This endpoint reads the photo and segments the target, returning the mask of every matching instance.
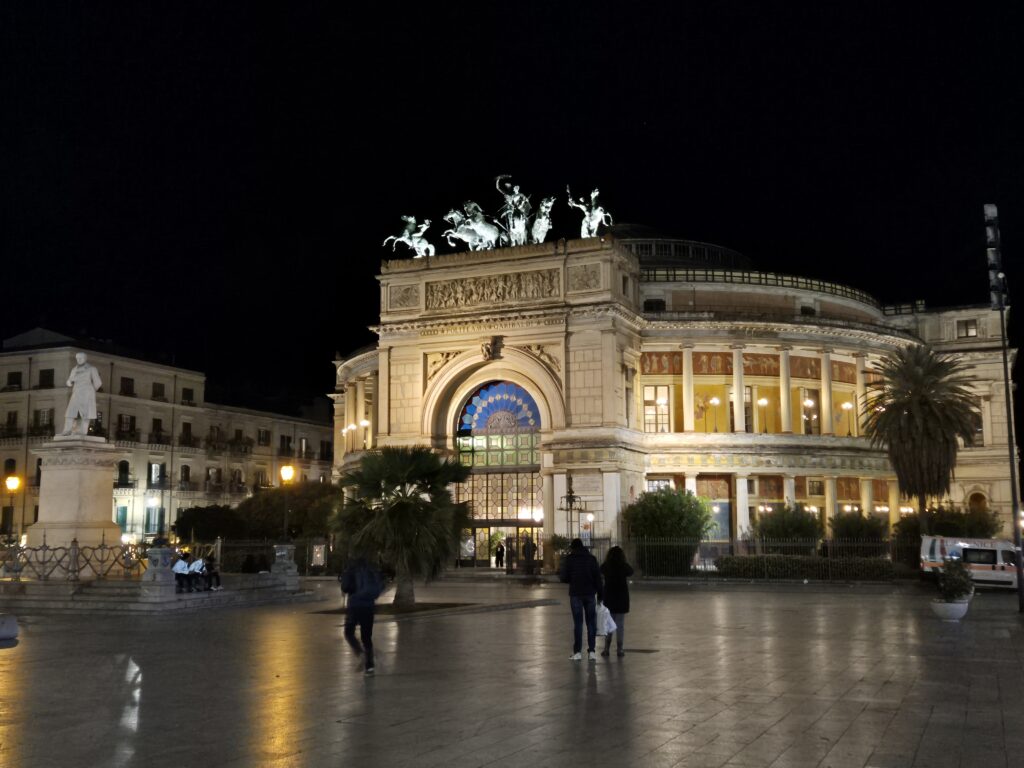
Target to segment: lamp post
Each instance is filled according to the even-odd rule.
[[[762,396],[757,402],[758,406],[760,406],[761,410],[762,432],[767,433],[766,411],[766,407],[768,404],[768,399]]]
[[[567,491],[566,495],[562,497],[562,504],[559,510],[567,512],[567,532],[571,537],[573,534],[573,519],[576,518],[576,537],[579,537],[580,517],[585,511],[585,504],[578,495],[573,492],[572,481],[571,475],[567,475]]]
[[[721,400],[716,396],[709,400],[710,405],[714,407],[714,432],[718,433],[717,422],[717,409],[721,402]]]
[[[852,427],[851,412],[853,405],[851,401],[846,401],[841,404],[842,410],[846,413],[846,417],[848,426],[848,432],[847,437],[852,436]]]
[[[362,444],[363,450],[367,450],[368,447],[367,442],[367,429],[370,425],[369,420],[365,419],[360,420],[359,425],[362,429]]]
[[[5,484],[9,494],[9,505],[11,509],[11,518],[12,536],[13,532],[14,511],[15,507],[14,502],[14,496],[21,484],[20,478],[15,475],[10,475],[5,480]],[[19,535],[24,533],[24,509],[21,524],[21,529]]]
[[[280,467],[280,476],[282,481],[282,485],[287,485],[294,479],[294,466],[287,464]],[[288,530],[288,520],[290,512],[288,505],[288,500],[286,497],[283,531],[283,540],[287,541],[289,539]]]

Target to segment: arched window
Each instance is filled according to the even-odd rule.
[[[539,440],[540,420],[536,404],[532,396],[518,385],[508,382],[492,382],[482,387],[470,397],[461,411],[457,426],[457,448],[463,463],[473,467],[526,466],[539,464]]]
[[[974,492],[968,498],[968,507],[970,512],[982,512],[988,510],[988,499],[982,492]]]
[[[126,487],[129,485],[130,477],[130,463],[126,460],[120,460],[117,465],[117,482],[120,487]]]
[[[4,463],[4,477],[10,476],[16,474],[16,459],[6,459]]]

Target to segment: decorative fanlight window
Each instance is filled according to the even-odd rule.
[[[530,394],[518,385],[508,382],[492,382],[482,387],[468,399],[459,416],[456,442],[462,463],[475,467],[521,466],[539,465],[540,419],[536,403]]]

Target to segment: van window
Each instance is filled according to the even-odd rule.
[[[1016,552],[1009,550],[1002,550],[1002,563],[1009,565],[1016,566]]]
[[[962,557],[965,563],[985,565],[996,565],[996,550],[980,549],[973,549],[964,547]]]

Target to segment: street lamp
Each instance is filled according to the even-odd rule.
[[[848,425],[848,436],[852,436],[851,409],[852,411],[853,406],[852,402],[848,401],[844,401],[841,405],[842,410],[846,412],[846,416]]]
[[[363,451],[367,449],[366,431],[370,424],[369,420],[365,419],[360,420],[359,425],[362,429],[362,443]]]
[[[14,509],[14,495],[18,490],[21,484],[20,478],[15,475],[10,475],[5,480],[5,484],[9,494],[9,499],[11,511],[12,530],[13,529]],[[21,524],[21,529],[20,533],[24,533],[24,509]]]
[[[293,480],[295,471],[293,466],[287,464],[280,467],[280,476],[282,481],[282,485],[287,485]],[[288,541],[288,519],[290,512],[288,505],[288,499],[286,499],[283,532],[284,540]]]
[[[714,409],[714,432],[718,433],[717,424],[717,409],[721,402],[721,400],[716,396],[709,399],[709,403]],[[706,423],[706,417],[705,420]]]
[[[767,433],[766,408],[768,404],[768,398],[762,397],[756,403],[761,407],[762,411],[762,421],[763,433]]]
[[[572,535],[572,525],[574,516],[577,522],[576,531],[576,536],[579,537],[579,524],[580,518],[585,511],[586,506],[580,497],[573,492],[572,479],[571,475],[567,475],[567,491],[566,495],[562,497],[562,504],[559,510],[567,512],[567,532]]]

